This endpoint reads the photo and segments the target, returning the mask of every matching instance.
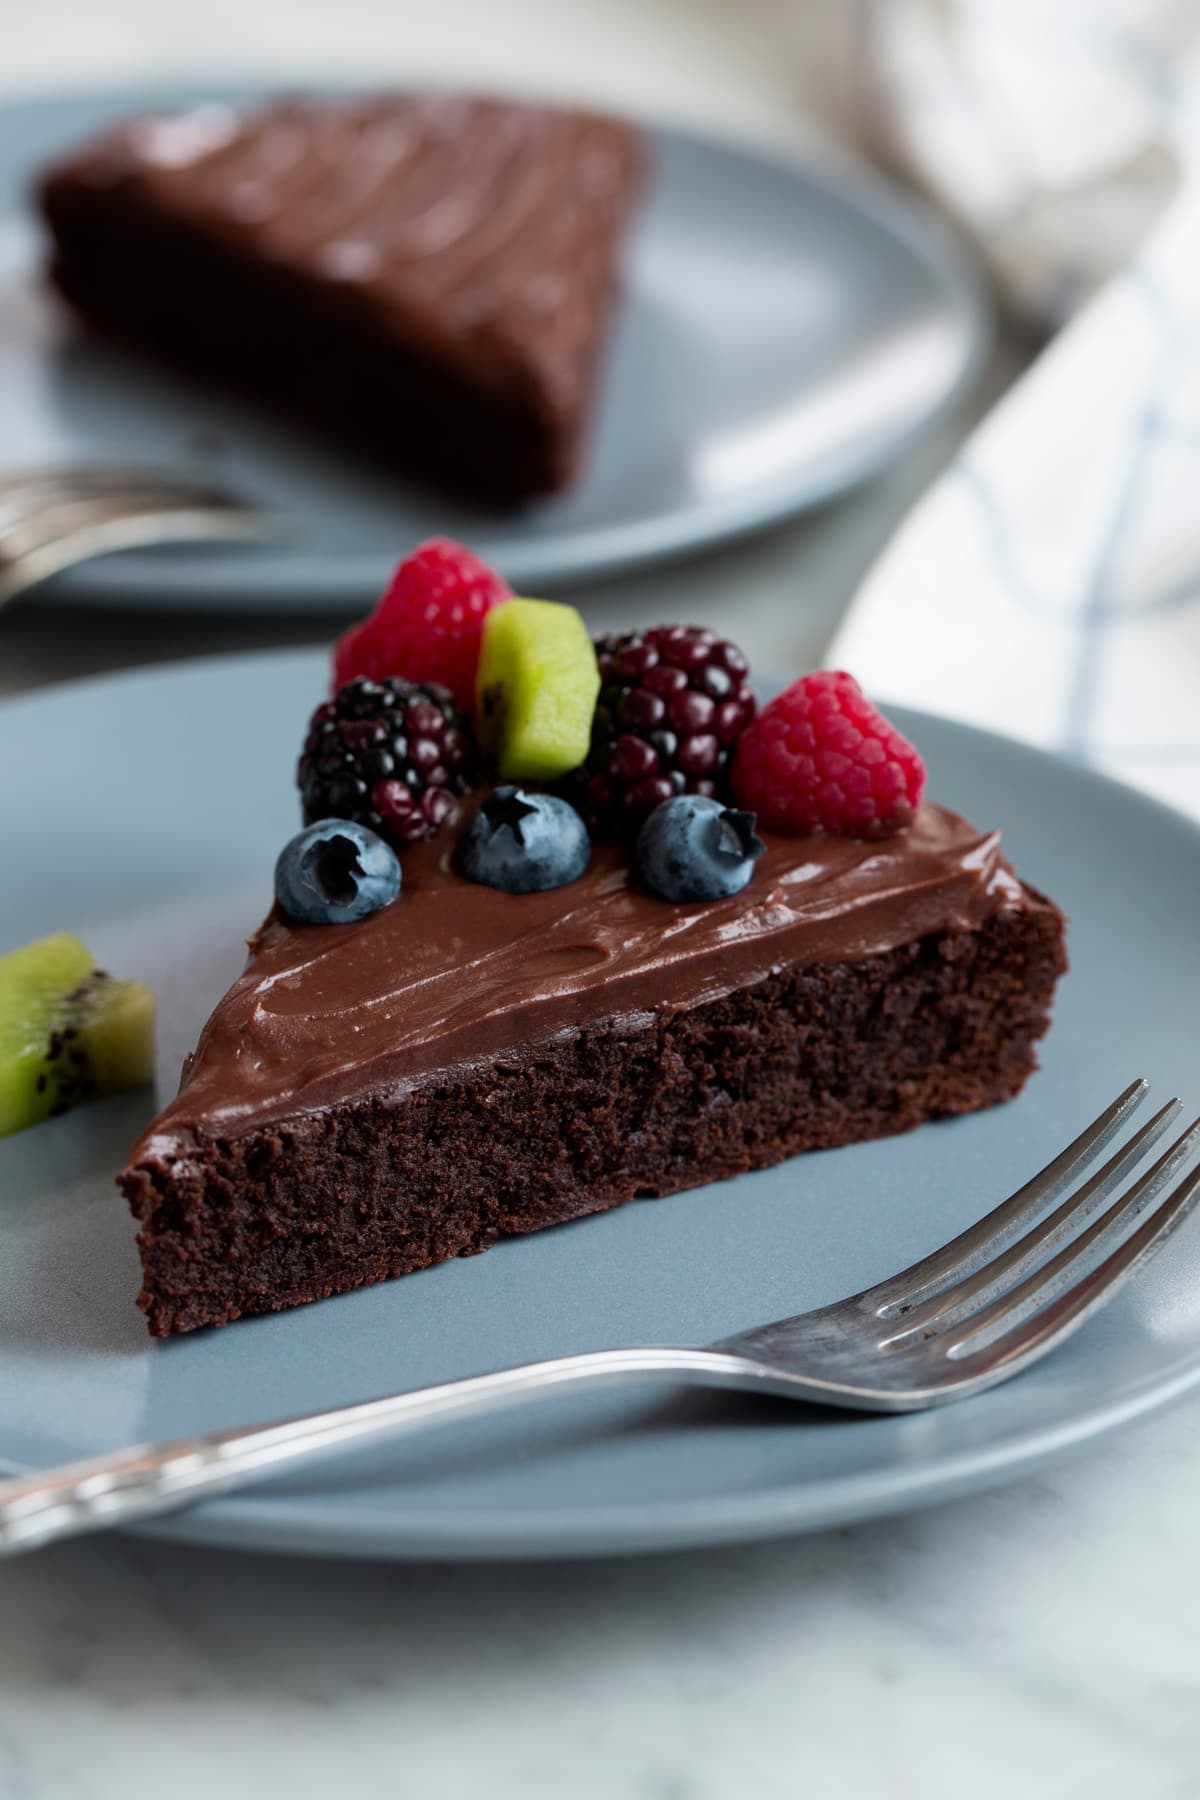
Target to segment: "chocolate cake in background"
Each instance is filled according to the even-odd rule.
[[[89,324],[199,377],[242,392],[335,435],[348,445],[447,486],[513,503],[568,484],[580,463],[619,280],[622,249],[647,159],[644,138],[634,127],[602,116],[479,96],[402,94],[369,99],[279,101],[240,114],[220,105],[124,123],[91,140],[45,173],[39,200],[53,240],[51,279]]]

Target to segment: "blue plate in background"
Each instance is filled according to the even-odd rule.
[[[71,600],[172,607],[361,610],[378,595],[402,547],[435,531],[468,540],[521,588],[536,589],[683,553],[768,524],[838,493],[884,466],[963,394],[980,367],[987,340],[987,306],[963,256],[931,215],[878,180],[666,127],[652,131],[656,173],[632,243],[626,291],[602,387],[588,467],[571,493],[507,515],[462,505],[361,465],[266,415],[168,377],[77,333],[37,279],[42,247],[27,195],[39,167],[92,129],[125,114],[216,99],[247,100],[247,92],[193,85],[12,102],[0,108],[0,465],[110,458],[198,471],[295,517],[304,533],[294,548],[191,550],[176,547],[109,556],[56,579],[53,592]]]
[[[795,1159],[781,1167],[589,1219],[322,1304],[158,1345],[133,1304],[139,1281],[133,1224],[111,1181],[154,1103],[146,1091],[85,1110],[0,1143],[0,1465],[37,1467],[132,1442],[274,1417],[605,1343],[707,1341],[739,1327],[829,1302],[914,1261],[1018,1187],[1138,1073],[1196,1107],[1200,1084],[1195,1032],[1200,829],[1134,792],[1027,748],[944,721],[896,713],[929,758],[932,793],[988,826],[1001,823],[1016,866],[1068,909],[1072,963],[1038,1073],[1016,1103],[893,1139]],[[488,1425],[463,1424],[217,1501],[155,1528],[179,1538],[303,1552],[435,1559],[604,1554],[736,1541],[849,1522],[980,1489],[1065,1456],[1200,1383],[1200,1231],[1192,1224],[1113,1304],[1059,1352],[1004,1387],[925,1416],[874,1418],[661,1392],[541,1404]],[[291,768],[304,717],[325,688],[325,657],[307,652],[201,663],[65,687],[0,705],[0,767],[20,774],[4,793],[0,951],[59,926],[79,931],[107,966],[151,981],[161,1001],[161,1091],[167,1094],[208,1010],[241,965],[241,939],[265,910],[276,849],[297,824]]]

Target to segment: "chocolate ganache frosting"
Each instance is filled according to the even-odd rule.
[[[251,941],[248,968],[217,1006],[185,1071],[181,1090],[136,1146],[133,1162],[182,1155],[198,1140],[227,1137],[369,1094],[398,1101],[422,1080],[496,1056],[521,1060],[554,1037],[601,1021],[634,1026],[657,1014],[696,1006],[785,968],[865,958],[935,933],[973,930],[1005,907],[1022,904],[1024,890],[1000,852],[999,832],[981,835],[958,814],[926,802],[907,831],[882,841],[764,835],[766,849],[746,890],[717,902],[673,905],[640,890],[632,879],[627,848],[599,843],[584,877],[546,894],[510,895],[465,881],[451,866],[458,832],[449,830],[403,854],[403,889],[397,901],[359,924],[298,927],[274,911]]]
[[[590,375],[589,352],[610,285],[609,232],[624,215],[644,158],[640,133],[618,121],[583,111],[517,103],[480,94],[399,94],[337,100],[285,99],[244,111],[218,104],[125,122],[96,137],[46,178],[51,190],[65,172],[84,188],[146,201],[257,259],[342,291],[393,316],[432,353],[470,362],[478,379],[496,386],[535,384],[549,401],[569,408],[581,403]]]

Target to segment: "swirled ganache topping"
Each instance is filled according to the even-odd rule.
[[[79,189],[130,197],[263,262],[335,287],[393,316],[397,327],[434,357],[446,352],[494,389],[535,386],[545,405],[566,411],[581,405],[591,378],[589,348],[612,280],[610,236],[597,226],[623,215],[645,154],[635,129],[601,115],[474,94],[433,92],[346,99],[285,99],[243,110],[220,104],[130,120],[97,136],[49,173],[50,189],[66,175]]]
[[[600,843],[581,879],[547,893],[507,894],[466,881],[453,870],[454,832],[406,850],[400,899],[358,923],[335,927],[295,925],[274,911],[251,941],[249,966],[217,1006],[184,1073],[180,1092],[144,1135],[132,1160],[187,1154],[188,1145],[319,1110],[368,1093],[394,1100],[440,1072],[510,1053],[518,1061],[549,1039],[602,1021],[634,1025],[657,1013],[694,1007],[785,968],[866,958],[933,934],[974,930],[1001,910],[1032,903],[1000,851],[999,832],[982,835],[953,811],[925,802],[909,830],[882,841],[763,834],[766,849],[747,888],[726,900],[672,905],[637,888],[624,847]]]

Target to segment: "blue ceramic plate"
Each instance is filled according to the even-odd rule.
[[[262,1419],[592,1346],[708,1340],[752,1323],[826,1303],[912,1261],[983,1213],[1043,1163],[1137,1073],[1195,1103],[1200,1095],[1195,1019],[1200,830],[1124,788],[1006,741],[926,717],[900,718],[928,754],[933,793],[987,824],[1002,823],[1016,864],[1070,911],[1072,962],[1039,1074],[1015,1104],[894,1140],[805,1157],[770,1171],[585,1220],[402,1280],[291,1313],[154,1345],[133,1302],[139,1284],[133,1226],[110,1180],[154,1104],[148,1091],[95,1107],[0,1143],[0,1459],[12,1468],[49,1464],[126,1443]],[[465,1425],[208,1505],[161,1528],[176,1537],[286,1550],[430,1558],[599,1554],[755,1538],[895,1511],[1012,1478],[1169,1401],[1200,1380],[1200,1231],[1190,1228],[1090,1327],[1031,1373],[979,1398],[922,1417],[869,1419],[662,1393],[540,1406],[488,1427]],[[0,951],[58,926],[80,931],[106,966],[150,980],[160,997],[164,1095],[211,1004],[241,965],[240,940],[265,910],[276,848],[295,827],[290,764],[302,721],[324,685],[324,658],[306,653],[217,661],[72,686],[0,706],[0,767],[20,773],[3,795]]]
[[[215,90],[143,90],[16,103],[0,109],[0,465],[109,457],[198,470],[290,514],[304,529],[294,548],[118,554],[61,577],[54,590],[64,598],[153,606],[361,609],[379,593],[400,545],[438,530],[466,539],[527,589],[627,567],[740,534],[829,497],[880,468],[961,395],[981,363],[987,315],[972,274],[939,226],[909,201],[866,178],[668,129],[654,132],[655,178],[633,242],[625,301],[608,365],[586,473],[569,495],[507,515],[459,505],[365,468],[264,416],[152,372],[77,335],[37,282],[40,244],[26,196],[35,171],[53,154],[99,124],[125,113],[213,98]]]

